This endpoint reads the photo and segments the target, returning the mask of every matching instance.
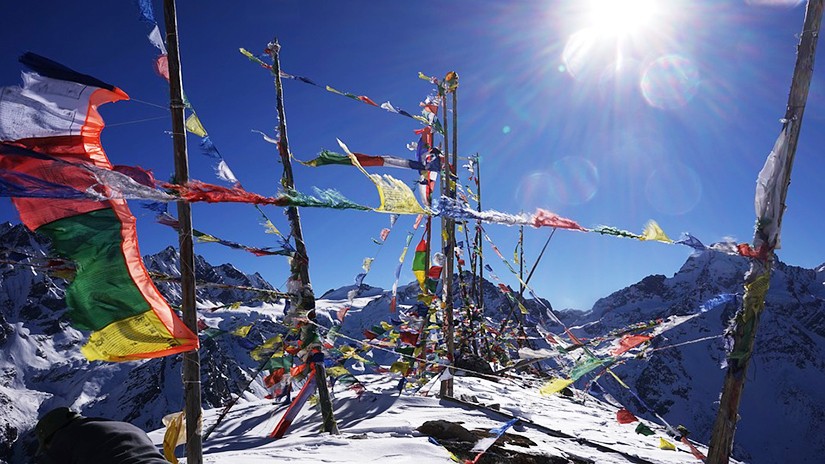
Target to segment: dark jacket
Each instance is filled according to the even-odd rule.
[[[54,433],[45,452],[37,459],[40,464],[169,464],[144,431],[129,423],[99,418],[79,417]]]

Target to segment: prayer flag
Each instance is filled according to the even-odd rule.
[[[634,422],[638,420],[631,412],[624,408],[617,410],[617,421],[621,424],[626,424]]]
[[[562,379],[555,379],[544,384],[539,390],[542,395],[549,396],[560,391],[574,383],[574,380],[570,379]]]
[[[427,242],[423,236],[415,250],[412,268],[421,289],[423,292],[425,289],[425,283],[427,267]]]
[[[619,342],[619,347],[612,349],[610,353],[615,356],[620,355],[637,346],[652,339],[652,337],[647,335],[639,335],[629,334],[622,337]]]
[[[66,291],[69,315],[75,328],[91,331],[90,339],[80,350],[90,360],[122,361],[163,356],[196,349],[199,341],[171,309],[149,278],[137,246],[135,219],[123,199],[90,200],[15,198],[14,203],[26,227],[50,237],[56,254],[77,263],[78,274]],[[112,167],[101,145],[100,136],[104,123],[97,110],[98,105],[129,99],[123,91],[94,77],[82,74],[38,55],[26,53],[19,60],[35,72],[23,73],[23,87],[7,87],[0,89],[0,141],[14,142],[26,148],[65,161],[107,170]],[[43,160],[32,158],[7,167],[49,182],[66,183],[84,192],[88,186],[80,179],[54,178],[55,174]]]

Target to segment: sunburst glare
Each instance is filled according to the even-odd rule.
[[[658,12],[657,3],[651,0],[590,0],[590,15],[593,27],[602,33],[622,35],[634,33],[650,25]]]

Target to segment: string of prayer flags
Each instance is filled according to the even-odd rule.
[[[147,37],[152,45],[158,49],[161,53],[156,59],[154,65],[155,71],[162,77],[168,81],[169,79],[167,51],[160,31],[154,16],[151,0],[137,0],[138,11],[140,20],[149,26],[150,31]]]
[[[38,141],[27,141],[29,148],[19,143],[2,142],[1,146],[3,162],[0,166],[0,196],[23,198],[47,198],[103,201],[113,199],[138,199],[159,202],[175,201],[175,197],[154,188],[154,180],[150,173],[137,167],[125,166],[102,167],[87,163],[79,163],[41,152],[36,150],[54,151],[55,147],[48,142]],[[8,108],[15,106],[14,97],[6,94]],[[48,176],[44,175],[45,170],[49,172]]]
[[[355,166],[374,183],[379,193],[380,203],[379,207],[372,210],[379,212],[411,214],[424,214],[425,211],[418,202],[410,188],[402,182],[388,175],[369,174],[360,164],[358,160],[355,156],[341,140],[338,140],[339,145],[351,159],[354,166]]]
[[[286,240],[282,240],[278,243],[283,247],[279,249],[270,247],[261,248],[249,246],[222,239],[195,229],[192,231],[197,243],[216,243],[230,248],[243,250],[251,253],[257,256],[268,256],[273,255],[290,256],[294,253],[294,249]],[[156,221],[160,224],[168,226],[176,230],[179,230],[180,225],[177,219],[169,214],[164,207],[156,216]]]
[[[193,235],[198,243],[217,243],[230,248],[243,250],[251,253],[256,256],[270,256],[274,255],[287,256],[292,256],[295,250],[285,249],[275,249],[271,247],[260,248],[248,246],[218,238],[212,235],[204,233],[193,228]]]
[[[379,247],[374,256],[364,258],[362,265],[363,273],[356,274],[355,283],[355,288],[347,292],[348,304],[352,305],[354,298],[360,294],[362,284],[367,275],[370,271],[372,263],[377,257],[381,250]],[[393,213],[390,217],[390,227],[382,229],[379,235],[380,237],[380,241],[373,238],[373,242],[380,246],[382,246],[388,237],[399,216]]]
[[[373,107],[380,108],[391,113],[397,114],[414,119],[424,124],[432,127],[439,132],[443,132],[440,123],[437,119],[432,119],[419,115],[415,115],[394,106],[388,101],[378,104],[368,96],[337,90],[331,86],[318,84],[308,78],[291,74],[281,71],[279,76],[284,79],[294,80],[326,90],[328,92],[355,100]],[[259,65],[263,68],[269,70],[271,74],[275,74],[272,66],[244,48],[239,48],[239,52],[248,58],[250,61]]]
[[[389,155],[368,155],[360,153],[352,153],[362,166],[404,168],[422,171],[440,171],[441,167],[439,158],[425,164],[417,160],[411,160]],[[351,159],[348,155],[334,152],[323,148],[316,158],[305,162],[299,161],[301,164],[312,167],[316,167],[328,165],[336,165],[353,166]]]
[[[76,328],[93,332],[81,351],[89,360],[123,361],[164,356],[197,349],[198,339],[175,314],[153,284],[144,266],[137,244],[136,221],[124,199],[95,200],[14,198],[14,203],[26,227],[50,237],[55,253],[78,264],[75,278],[66,290],[69,317]],[[105,170],[113,169],[99,140],[105,123],[96,109],[100,105],[129,98],[122,90],[88,75],[82,74],[41,56],[26,52],[19,60],[34,72],[23,73],[23,87],[6,87],[0,90],[0,141],[14,142],[30,150],[44,153],[56,158]],[[42,159],[30,158],[9,168],[55,183],[65,183],[83,192],[89,187],[87,178],[57,179]]]
[[[409,231],[405,239],[405,244],[399,257],[399,262],[396,268],[394,281],[392,287],[392,295],[390,303],[390,312],[395,312],[397,305],[397,295],[398,285],[403,264],[408,250],[414,235],[414,229],[415,231],[420,223],[421,222],[417,220],[413,228],[413,231]]]
[[[438,200],[437,209],[439,214],[453,219],[468,220],[475,220],[492,223],[510,225],[527,225],[535,227],[550,227],[583,231],[589,231],[572,220],[561,217],[555,213],[539,208],[533,215],[522,213],[517,215],[500,212],[495,210],[477,211],[455,199],[443,196]]]
[[[185,94],[183,98],[185,108],[191,113],[185,120],[184,126],[187,131],[201,138],[200,147],[204,155],[218,160],[214,168],[216,174],[219,179],[234,185],[240,185],[238,180],[209,137],[208,133]],[[160,76],[169,82],[168,61],[167,52],[159,29],[154,17],[151,0],[137,0],[141,21],[150,25],[151,29],[149,39],[152,44],[161,51],[161,55],[156,59],[155,70]]]

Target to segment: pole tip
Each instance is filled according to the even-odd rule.
[[[280,45],[277,38],[274,38],[272,41],[267,44],[266,51],[269,54],[278,53],[280,50]]]

